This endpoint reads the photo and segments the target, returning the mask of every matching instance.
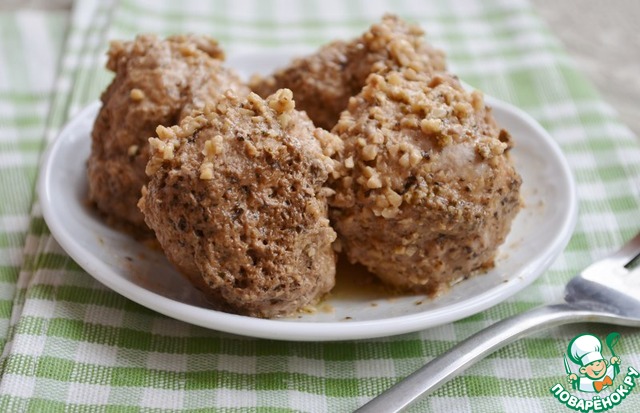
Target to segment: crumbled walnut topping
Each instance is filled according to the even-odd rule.
[[[165,141],[178,138],[177,137],[177,135],[174,129],[165,127],[166,126],[158,125],[156,129],[156,133],[158,137],[159,138]]]
[[[368,144],[362,148],[362,159],[365,161],[370,161],[375,159],[378,153],[378,146],[373,144]]]
[[[282,114],[290,111],[295,108],[295,102],[293,99],[293,94],[291,90],[287,89],[281,89],[266,99],[270,108],[276,111],[276,113]]]
[[[400,195],[389,188],[388,187],[385,193],[386,198],[389,202],[389,204],[395,208],[398,208],[401,204],[403,199]]]
[[[180,125],[182,131],[180,137],[182,138],[193,135],[195,131],[199,129],[207,123],[208,119],[203,115],[198,115],[196,116],[188,116],[184,118]]]
[[[486,110],[480,93],[467,93],[455,77],[444,73],[428,74],[412,68],[371,75],[361,93],[350,100],[349,108],[342,115],[334,131],[343,138],[344,148],[341,154],[340,170],[342,176],[347,175],[349,179],[341,178],[340,190],[332,199],[339,204],[353,205],[357,199],[364,199],[366,204],[371,206],[374,215],[389,218],[395,217],[404,203],[415,204],[424,199],[445,199],[454,195],[445,188],[428,185],[416,185],[407,190],[404,179],[395,178],[396,173],[402,176],[412,175],[412,179],[433,182],[432,162],[439,162],[439,151],[465,140],[474,139],[477,153],[484,159],[501,155],[507,146],[495,136],[481,136],[477,124],[484,121]],[[406,57],[404,44],[397,42],[394,56],[400,59]],[[457,206],[444,203],[437,208],[451,208],[455,215]],[[503,140],[510,140],[503,133]]]
[[[132,145],[128,147],[127,153],[129,157],[133,157],[137,155],[139,151],[139,146],[137,145]]]
[[[285,129],[288,127],[288,126],[290,122],[291,118],[288,113],[283,113],[277,117],[278,121],[284,130]]]
[[[163,159],[173,159],[173,151],[174,147],[173,142],[164,141],[158,138],[150,138],[149,141],[150,147],[155,156],[159,156]]]
[[[375,174],[370,177],[367,181],[367,187],[371,189],[381,188],[382,186],[382,182],[378,174]]]
[[[211,180],[213,177],[213,164],[210,162],[205,162],[201,164],[200,169],[200,173],[199,178],[202,180]]]
[[[431,118],[427,119],[423,119],[420,123],[420,127],[422,131],[426,134],[438,133],[441,131],[442,127],[442,120],[440,119],[436,119]]]
[[[184,57],[189,57],[197,55],[198,51],[198,49],[192,44],[182,44],[179,49],[181,53]]]
[[[348,169],[352,169],[353,168],[355,164],[354,163],[353,156],[349,156],[344,162],[344,166]]]
[[[410,166],[409,157],[409,153],[404,153],[400,158],[398,162],[403,168],[407,168]]]
[[[431,109],[430,114],[432,117],[437,118],[443,118],[447,116],[447,112],[446,108],[442,106],[438,106]]]
[[[334,134],[320,128],[316,128],[313,133],[315,138],[320,142],[323,150],[323,154],[329,157],[334,155],[338,152],[342,150],[344,145],[342,140]]]
[[[130,92],[130,97],[132,101],[137,102],[141,101],[145,98],[145,94],[142,90],[137,88],[133,88]]]
[[[223,143],[223,138],[221,135],[217,135],[212,138],[206,141],[204,145],[203,154],[207,158],[209,159],[224,152],[224,148]]]
[[[503,154],[507,148],[507,144],[494,139],[489,140],[485,139],[478,142],[476,146],[479,154],[485,159],[490,159],[496,156],[499,156]]]
[[[244,144],[245,149],[245,153],[250,157],[253,158],[257,156],[258,155],[258,151],[255,145],[249,141],[245,141]]]

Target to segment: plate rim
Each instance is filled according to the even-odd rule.
[[[558,144],[543,127],[524,111],[510,104],[485,94],[485,102],[488,106],[502,110],[518,117],[534,130],[547,145],[563,173],[562,177],[569,190],[567,195],[569,203],[566,207],[561,226],[550,242],[538,255],[535,268],[523,269],[520,282],[511,282],[492,287],[475,297],[443,307],[416,313],[374,320],[324,321],[292,321],[285,319],[262,319],[222,312],[177,301],[149,290],[122,277],[100,260],[93,261],[87,257],[86,250],[55,218],[50,185],[51,169],[54,164],[55,156],[65,143],[65,139],[84,118],[97,111],[101,104],[98,100],[85,107],[70,119],[44,153],[39,172],[37,189],[43,216],[54,238],[67,253],[91,276],[117,293],[141,305],[172,318],[209,329],[227,333],[259,338],[292,341],[339,341],[380,338],[424,330],[459,320],[478,313],[496,305],[527,287],[543,274],[561,253],[569,242],[576,224],[578,215],[578,205],[575,181],[568,163]]]

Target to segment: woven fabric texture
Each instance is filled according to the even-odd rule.
[[[135,0],[109,1],[87,0],[75,2],[70,21],[57,13],[27,12],[0,14],[0,349],[0,411],[98,411],[346,412],[350,412],[467,336],[501,319],[562,298],[564,284],[585,265],[623,244],[640,229],[640,145],[572,62],[526,1],[348,1],[328,0],[303,2],[246,0],[201,2],[196,0],[168,1]],[[218,39],[229,54],[309,51],[333,39],[355,37],[390,11],[425,28],[428,40],[447,52],[450,69],[471,85],[523,109],[544,126],[563,149],[576,179],[580,209],[577,226],[567,249],[533,285],[489,310],[448,325],[400,336],[359,341],[294,343],[250,338],[213,331],[180,322],[141,307],[98,283],[69,258],[52,237],[41,215],[34,189],[39,155],[73,114],[97,98],[113,76],[104,67],[109,40],[133,38],[137,33],[204,33]],[[587,331],[604,338],[612,326],[574,325],[525,338],[498,351],[417,404],[412,411],[525,412],[562,411],[549,389],[554,383],[565,381],[562,356],[571,337]],[[626,365],[640,366],[640,334],[632,329],[615,328],[622,336],[616,351]],[[640,394],[631,393],[614,411],[640,411]]]

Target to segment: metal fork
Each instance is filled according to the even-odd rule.
[[[640,327],[640,232],[618,251],[609,256],[590,265],[566,285],[564,302],[553,305],[538,307],[526,312],[500,321],[468,338],[422,367],[357,410],[359,412],[401,412],[420,398],[432,392],[444,383],[494,351],[526,335],[561,325],[580,322],[594,322],[636,327]]]

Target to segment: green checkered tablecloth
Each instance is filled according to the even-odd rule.
[[[640,145],[574,65],[528,3],[523,1],[308,1],[221,1],[77,0],[70,15],[48,12],[17,12],[0,14],[0,284],[0,411],[184,411],[346,412],[354,409],[465,337],[503,318],[561,298],[564,283],[584,265],[623,243],[640,229]],[[202,329],[152,312],[112,292],[81,270],[53,240],[43,220],[34,193],[38,157],[69,117],[98,96],[111,78],[103,67],[109,39],[129,39],[141,32],[172,33],[195,32],[210,34],[235,53],[270,50],[279,51],[314,47],[336,38],[349,38],[362,32],[388,10],[423,26],[431,42],[447,51],[451,69],[468,82],[527,111],[545,127],[562,147],[577,181],[580,210],[578,225],[567,249],[546,273],[523,292],[480,314],[429,330],[390,338],[360,341],[291,343],[248,338]],[[562,357],[572,336],[588,331],[603,337],[613,329],[609,326],[575,325],[526,338],[508,346],[473,367],[415,406],[413,411],[535,412],[565,411],[548,389],[565,378]],[[622,337],[616,351],[626,365],[640,367],[640,332],[616,327]],[[640,412],[640,391],[633,391],[614,411]]]

